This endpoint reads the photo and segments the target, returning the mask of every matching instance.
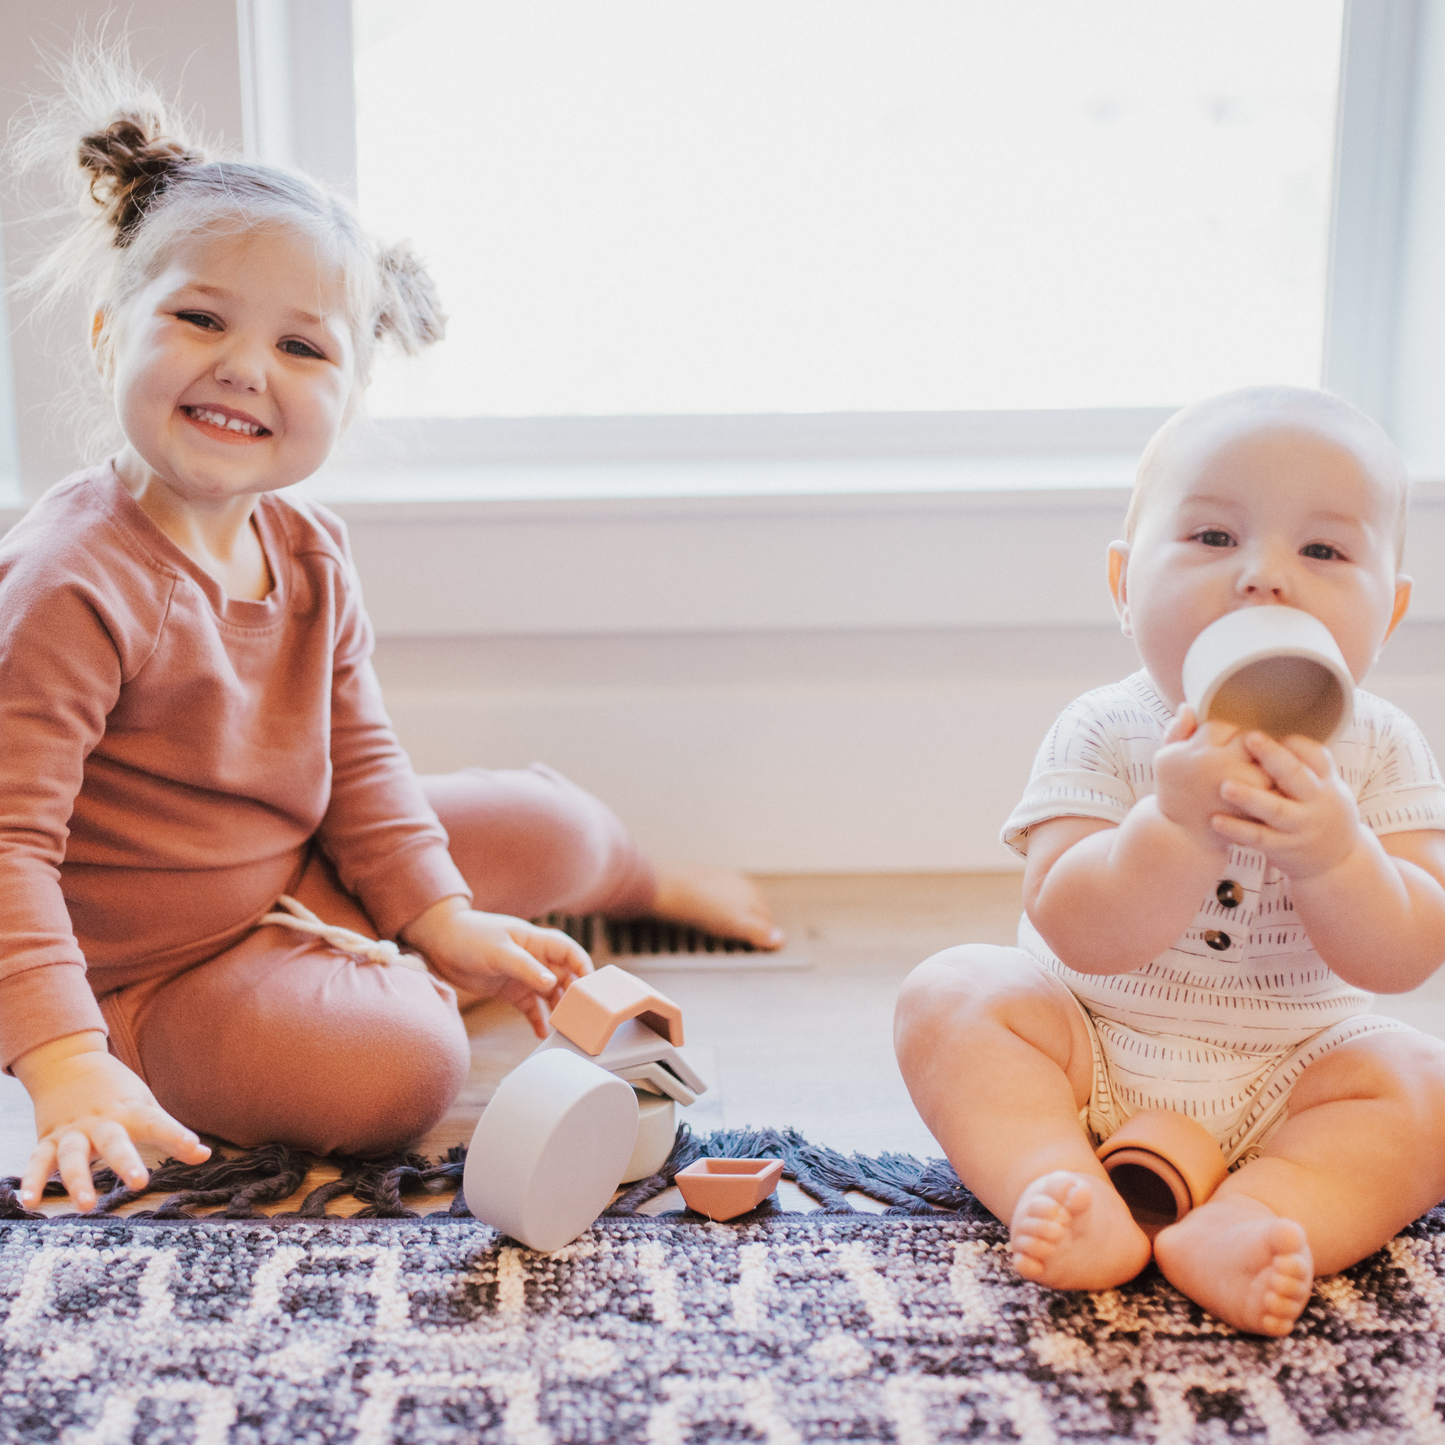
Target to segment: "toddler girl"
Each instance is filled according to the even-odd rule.
[[[33,1203],[54,1167],[82,1209],[95,1203],[89,1164],[99,1154],[134,1188],[147,1179],[135,1141],[195,1162],[207,1156],[196,1130],[249,1146],[273,1139],[318,1152],[382,1153],[411,1141],[442,1117],[468,1073],[469,1048],[455,993],[509,999],[544,1033],[544,1009],[591,963],[568,937],[523,920],[553,909],[632,916],[650,911],[774,947],[781,939],[751,883],[723,871],[655,872],[607,808],[549,769],[417,779],[391,731],[369,659],[373,642],[341,523],[323,508],[281,491],[317,470],[358,405],[379,340],[414,352],[442,334],[428,276],[408,252],[377,246],[343,203],[302,177],[264,165],[209,158],[177,137],[153,95],[124,100],[68,150],[88,217],[43,270],[53,292],[80,278],[93,289],[92,355],[123,435],[115,455],[53,487],[0,544],[0,900],[0,1065],[20,1077],[34,1101],[39,1141],[22,1178],[21,1199]],[[306,909],[332,928],[331,941],[288,922]]]
[[[1124,540],[1110,547],[1110,582],[1124,631],[1135,639],[1144,670],[1073,702],[1044,741],[1027,792],[1006,826],[1004,839],[1027,858],[1019,948],[960,946],[925,961],[904,986],[895,1020],[899,1059],[916,1104],[963,1180],[1011,1229],[1011,1254],[1022,1276],[1060,1288],[1106,1289],[1131,1278],[1149,1261],[1152,1246],[1094,1156],[1094,1146],[1140,1108],[1174,1108],[1206,1125],[1233,1169],[1212,1198],[1153,1239],[1153,1258],[1181,1291],[1239,1329],[1286,1335],[1308,1300],[1313,1272],[1334,1272],[1366,1256],[1445,1195],[1445,1044],[1367,1012],[1371,993],[1411,990],[1445,961],[1445,786],[1419,730],[1394,707],[1357,689],[1351,726],[1330,746],[1197,721],[1182,703],[1182,659],[1203,627],[1238,607],[1289,605],[1327,624],[1358,682],[1407,608],[1411,582],[1398,572],[1407,497],[1402,462],[1381,429],[1333,396],[1290,388],[1254,388],[1181,411],[1154,438],[1142,459]]]

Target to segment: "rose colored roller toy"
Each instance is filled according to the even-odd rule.
[[[1226,1161],[1216,1141],[1199,1123],[1168,1108],[1139,1111],[1095,1151],[1135,1220],[1150,1238],[1207,1200],[1227,1174]]]
[[[1263,604],[1229,612],[1204,629],[1190,647],[1183,664],[1183,694],[1201,723],[1215,718],[1279,738],[1297,733],[1327,744],[1347,726],[1352,716],[1354,680],[1330,631],[1319,619],[1295,608]]]

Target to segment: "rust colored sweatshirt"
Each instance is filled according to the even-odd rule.
[[[107,464],[71,477],[50,491],[0,543],[0,1065],[53,1038],[104,1025],[95,995],[201,963],[234,945],[299,877],[313,843],[321,847],[384,936],[393,936],[434,902],[469,890],[447,852],[447,839],[389,725],[369,658],[373,642],[341,522],[318,505],[276,495],[261,496],[254,517],[275,585],[264,601],[232,600],[150,521]]]

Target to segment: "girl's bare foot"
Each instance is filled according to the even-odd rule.
[[[1244,1331],[1274,1336],[1288,1335],[1309,1299],[1313,1275],[1312,1257],[1303,1228],[1295,1221],[1280,1217],[1259,1201],[1236,1195],[1222,1200],[1213,1200],[1161,1232],[1155,1239],[1155,1256],[1163,1273],[1180,1291],[1220,1319]]]
[[[658,882],[657,894],[651,910],[658,917],[696,927],[723,938],[740,939],[766,950],[779,949],[786,937],[773,921],[766,900],[752,879],[735,870],[702,866],[661,866],[657,868]]]
[[[1150,1241],[1130,1214],[1123,1200],[1105,1179],[1061,1170],[1043,1176],[1024,1189],[1012,1217],[1010,1246],[1014,1266],[1024,1278],[1055,1288],[1095,1290],[1112,1288],[1135,1277],[1150,1260]]]

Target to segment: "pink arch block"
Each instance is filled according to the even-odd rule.
[[[601,1053],[620,1024],[636,1018],[667,1039],[675,1048],[684,1044],[681,1007],[617,965],[607,965],[592,974],[573,981],[551,1016],[551,1023],[563,1035],[594,1058]]]

